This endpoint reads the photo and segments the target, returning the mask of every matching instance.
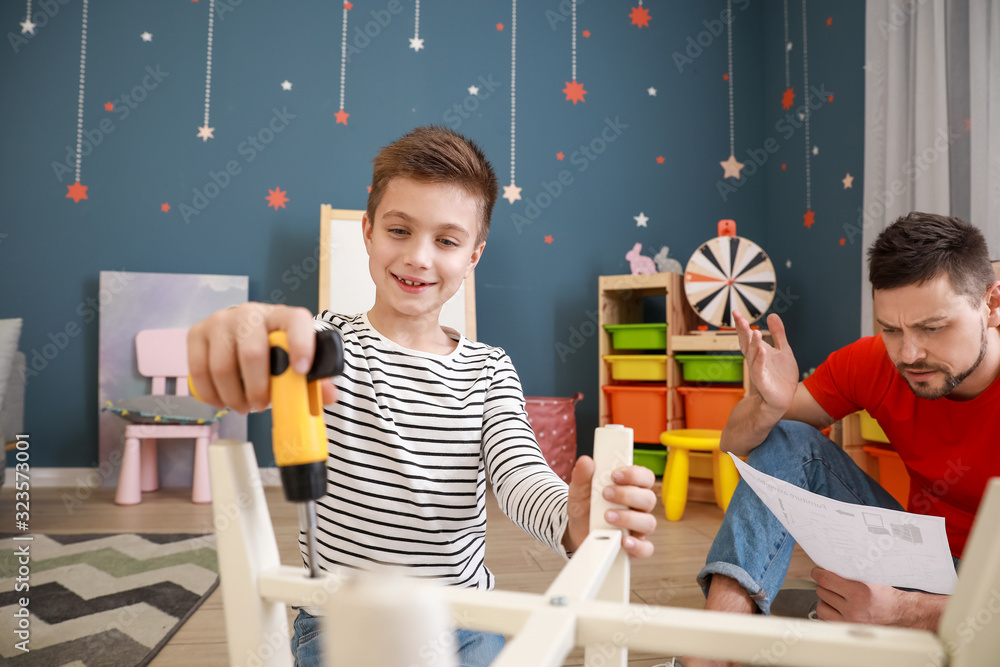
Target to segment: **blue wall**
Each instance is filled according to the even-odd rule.
[[[431,2],[420,6],[422,51],[412,51],[413,3],[397,1],[355,2],[348,19],[347,126],[334,124],[339,101],[342,8],[334,2],[216,2],[210,115],[216,138],[203,143],[195,134],[203,119],[208,2],[92,2],[89,11],[84,127],[99,144],[82,160],[82,177],[89,199],[76,203],[65,197],[73,172],[60,166],[75,143],[82,3],[72,0],[48,17],[36,6],[36,36],[21,38],[24,4],[4,3],[0,16],[10,32],[0,54],[0,116],[4,119],[0,233],[0,317],[24,317],[21,349],[31,357],[69,324],[81,327],[52,360],[39,357],[28,387],[26,420],[37,466],[93,466],[97,458],[97,320],[84,318],[101,270],[249,275],[251,300],[280,299],[316,310],[318,274],[292,278],[316,249],[320,205],[364,209],[372,159],[377,150],[420,123],[448,124],[483,145],[504,186],[510,182],[510,3]],[[781,148],[730,192],[720,192],[721,167],[729,151],[726,35],[720,18],[726,2],[646,3],[652,21],[641,29],[630,23],[631,3],[579,2],[577,45],[578,78],[587,89],[586,102],[574,105],[560,92],[571,75],[569,0],[520,3],[517,24],[517,181],[524,199],[512,205],[501,198],[476,282],[480,338],[511,353],[527,395],[587,394],[578,411],[582,451],[589,451],[597,414],[597,336],[590,336],[573,354],[555,352],[559,344],[570,345],[596,305],[597,275],[629,272],[624,255],[638,241],[650,256],[664,244],[683,263],[724,217],[770,252],[788,298],[779,302],[803,370],[820,362],[831,349],[852,339],[858,327],[859,245],[837,243],[862,202],[864,4],[814,0],[809,6],[810,79],[836,96],[813,115],[812,195],[817,225],[803,228],[805,152],[801,130],[787,137],[777,131],[784,83],[782,3],[736,0],[733,43],[736,151],[739,160],[774,136]],[[801,4],[791,3],[793,83],[802,102]],[[268,415],[255,415],[248,425],[262,462],[270,461]],[[198,199],[204,191],[232,160],[239,169],[212,199]],[[289,194],[286,209],[268,208],[265,196],[277,186]],[[269,126],[281,129],[258,151],[245,142]],[[539,196],[563,173],[564,189],[551,200]],[[840,181],[848,170],[857,178],[854,189],[844,191]],[[145,84],[132,108],[121,96]],[[650,218],[646,229],[632,219],[641,212]]]

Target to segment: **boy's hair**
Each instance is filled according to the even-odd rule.
[[[868,252],[869,277],[873,290],[889,289],[921,284],[942,274],[948,275],[953,291],[966,296],[976,308],[996,278],[990,261],[987,242],[978,228],[955,217],[917,212],[912,212],[897,220],[881,232]]]
[[[374,224],[376,210],[390,181],[397,177],[409,178],[422,182],[452,184],[462,188],[477,201],[480,217],[476,245],[482,243],[488,236],[491,216],[498,194],[498,182],[492,167],[483,152],[474,142],[447,128],[432,125],[416,128],[391,144],[382,148],[374,160],[372,183],[367,205],[368,223]]]

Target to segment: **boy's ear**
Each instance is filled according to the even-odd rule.
[[[467,278],[477,265],[485,248],[486,242],[484,241],[473,252],[464,277]]]
[[[370,256],[371,250],[373,227],[369,222],[367,213],[364,213],[361,221],[363,238],[367,252]]]

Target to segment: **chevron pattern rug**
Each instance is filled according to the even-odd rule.
[[[11,534],[0,536],[0,664],[16,667],[138,667],[146,665],[219,584],[215,535],[169,534],[117,534],[35,535],[31,541],[13,540]],[[30,640],[25,653],[14,645],[22,640],[16,635],[20,598],[28,598]],[[30,554],[30,590],[17,590],[19,565],[15,550],[29,544]]]

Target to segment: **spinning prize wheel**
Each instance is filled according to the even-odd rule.
[[[733,220],[720,220],[719,225],[719,236],[705,242],[694,252],[685,269],[684,280],[685,291],[689,304],[699,317],[706,322],[721,328],[730,328],[735,326],[731,311],[737,310],[751,323],[760,318],[770,307],[776,288],[774,267],[768,256],[756,243],[736,235],[736,226]]]

